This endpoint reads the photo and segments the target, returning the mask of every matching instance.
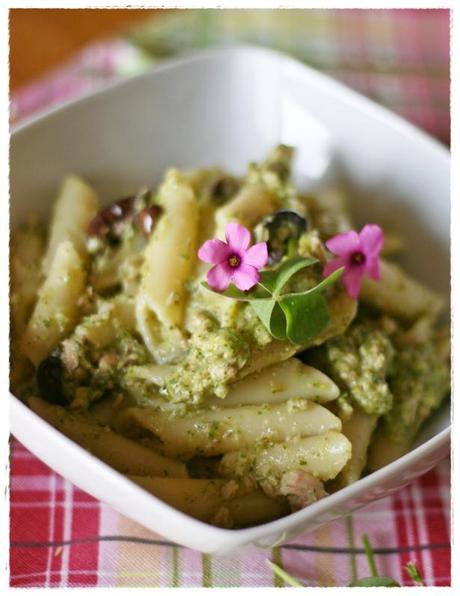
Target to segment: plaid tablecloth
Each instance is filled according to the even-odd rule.
[[[10,582],[12,586],[130,586],[245,587],[282,585],[266,564],[270,558],[307,586],[346,586],[355,575],[369,575],[360,537],[367,532],[374,548],[380,573],[391,576],[404,585],[412,585],[403,567],[410,559],[417,564],[427,585],[450,586],[450,465],[448,460],[399,493],[375,503],[345,520],[340,520],[270,551],[249,547],[230,557],[210,557],[168,542],[100,503],[49,469],[13,438],[11,442],[11,525]],[[270,11],[227,11],[201,10],[168,14],[129,33],[128,39],[109,40],[88,48],[67,65],[15,94],[11,99],[11,119],[13,123],[41,109],[88,92],[115,79],[140,72],[162,57],[192,48],[238,41],[259,43],[287,51],[393,109],[448,144],[450,136],[449,91],[449,12],[444,10],[341,10]]]

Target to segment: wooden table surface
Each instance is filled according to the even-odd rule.
[[[38,78],[67,59],[78,50],[92,41],[113,35],[141,20],[150,17],[156,12],[159,16],[164,11],[149,9],[11,9],[9,13],[10,25],[10,89],[14,90],[21,86]]]

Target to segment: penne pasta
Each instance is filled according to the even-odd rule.
[[[243,380],[231,385],[230,390],[226,397],[222,399],[214,397],[207,400],[205,405],[221,407],[233,407],[243,405],[254,405],[283,403],[292,398],[302,398],[324,403],[337,398],[339,394],[339,389],[331,379],[316,369],[306,365],[295,358],[291,358],[285,361],[265,368],[244,378]]]
[[[160,203],[164,211],[146,247],[141,282],[137,299],[136,316],[138,329],[153,356],[160,361],[168,357],[161,352],[161,344],[167,340],[174,344],[180,344],[186,297],[186,282],[192,273],[196,260],[199,209],[192,188],[176,171],[172,170],[167,175],[159,193]]]
[[[15,338],[19,338],[24,331],[36,300],[42,277],[40,264],[43,256],[45,246],[44,231],[38,223],[33,220],[19,229],[12,240],[10,255],[10,293],[13,333]]]
[[[305,197],[313,223],[313,227],[317,228],[324,240],[336,234],[348,231],[353,228],[352,220],[348,208],[346,198],[342,190],[337,187],[329,187],[320,192],[315,197]]]
[[[218,410],[202,410],[189,415],[173,417],[167,413],[137,408],[128,409],[125,414],[125,423],[147,429],[160,438],[164,445],[165,454],[184,459],[199,455],[213,456],[245,448],[263,440],[276,442],[285,441],[296,436],[307,436],[321,434],[330,429],[341,430],[341,421],[327,409],[308,400],[293,400],[279,405],[244,406]]]
[[[227,204],[216,211],[217,235],[224,238],[224,231],[226,224],[232,221],[236,221],[247,227],[253,227],[260,219],[276,210],[280,205],[280,200],[276,193],[262,185],[249,185],[243,187],[237,195]]]
[[[22,350],[36,367],[62,339],[71,332],[79,317],[79,311],[78,300],[84,293],[85,275],[82,261],[71,242],[65,240],[57,248],[48,275],[40,289],[37,303],[30,319],[22,340]]]
[[[294,470],[301,470],[323,481],[332,480],[339,474],[351,457],[351,445],[348,439],[341,433],[333,430],[321,434],[265,447],[257,447],[225,454],[219,466],[219,472],[226,477],[242,477],[253,475],[257,481],[266,481],[271,478],[279,478],[282,474]]]
[[[44,231],[38,223],[32,219],[20,228],[12,240],[10,254],[10,292],[11,314],[11,352],[12,356],[10,376],[12,386],[16,388],[21,382],[25,381],[30,372],[30,363],[23,353],[21,347],[21,340],[37,298],[37,294],[42,280],[41,263],[45,246]]]
[[[96,424],[90,421],[80,414],[68,412],[62,407],[50,404],[36,397],[31,397],[28,403],[32,410],[39,415],[49,423],[89,452],[122,473],[146,476],[168,476],[174,478],[186,478],[188,475],[184,464],[165,457],[129,439],[112,431],[109,427]]]
[[[142,381],[148,384],[160,387],[164,385],[167,379],[174,369],[173,365],[169,365],[145,364],[147,365],[133,366],[128,369],[127,374],[132,381]]]
[[[47,249],[43,264],[43,269],[46,274],[50,271],[54,258],[60,244],[66,241],[70,241],[82,260],[87,257],[86,236],[89,223],[95,217],[98,207],[98,198],[93,189],[82,179],[74,175],[69,175],[65,179],[61,187],[53,212]]]
[[[370,471],[375,471],[389,464],[403,456],[411,449],[413,441],[413,437],[408,437],[404,440],[396,442],[392,440],[385,432],[379,429],[376,433],[376,435],[371,444],[369,450],[367,465]]]
[[[385,233],[384,245],[381,252],[382,256],[386,258],[398,255],[403,252],[406,248],[406,244],[402,236],[395,232],[390,232],[386,230]]]
[[[378,416],[367,414],[356,408],[353,412],[348,420],[343,421],[342,428],[342,433],[347,437],[351,444],[352,448],[352,454],[350,459],[340,473],[337,479],[337,487],[347,486],[358,480],[361,476],[367,461],[367,454],[371,439],[378,420]]]
[[[435,320],[444,306],[444,299],[406,274],[398,265],[381,260],[381,280],[377,281],[364,277],[362,281],[361,298],[364,302],[383,311],[391,316],[407,321],[413,321],[423,315],[430,314]]]
[[[263,492],[250,486],[245,488],[244,483],[232,480],[216,479],[185,479],[130,476],[131,480],[152,494],[179,510],[202,521],[226,527],[242,527],[264,523],[280,517],[288,513],[289,509],[286,501],[280,501],[270,498]]]

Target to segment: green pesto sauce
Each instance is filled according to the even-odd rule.
[[[431,343],[420,344],[403,347],[398,353],[389,380],[389,384],[394,396],[394,405],[391,411],[385,415],[384,425],[389,437],[396,442],[404,441],[415,436],[421,425],[434,409],[438,407],[449,392],[450,384],[450,372],[449,365],[444,356],[440,355],[435,345]]]
[[[182,402],[199,403],[207,397],[213,395],[224,398],[228,391],[228,386],[235,378],[238,372],[249,360],[251,350],[249,342],[241,333],[227,327],[223,327],[196,334],[191,340],[190,348],[184,360],[178,364],[174,372],[166,381],[166,391],[172,401]]]
[[[249,344],[261,348],[266,346],[274,340],[258,317],[255,311],[249,304],[235,301],[235,305],[238,310],[235,311],[236,315],[229,327],[233,327],[240,336]]]
[[[341,402],[343,407],[348,400],[353,405],[358,405],[365,413],[381,415],[390,411],[393,404],[393,396],[386,379],[393,361],[395,352],[392,343],[387,335],[381,330],[369,323],[355,323],[343,335],[326,342],[325,347],[326,355],[329,371],[332,377],[342,388]]]
[[[112,340],[103,346],[98,346],[90,341],[85,333],[85,329],[91,329],[104,321],[104,315],[95,314],[85,317],[72,336],[61,343],[59,347],[59,354],[64,366],[63,385],[65,393],[69,401],[73,402],[73,406],[85,409],[93,402],[101,397],[109,390],[121,387],[121,380],[127,367],[131,365],[141,365],[149,362],[149,355],[143,344],[124,328],[117,326]],[[71,360],[66,356],[67,352],[73,354]]]

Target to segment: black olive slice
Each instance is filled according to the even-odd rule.
[[[266,241],[268,246],[269,264],[276,264],[287,253],[288,244],[290,240],[298,240],[303,233],[307,230],[307,223],[306,219],[295,211],[287,210],[281,210],[262,220],[257,227],[257,239],[260,241]]]
[[[37,372],[37,381],[40,394],[43,399],[49,403],[61,405],[67,405],[68,401],[65,396],[63,384],[63,379],[64,369],[62,361],[57,356],[49,356],[40,363]]]

